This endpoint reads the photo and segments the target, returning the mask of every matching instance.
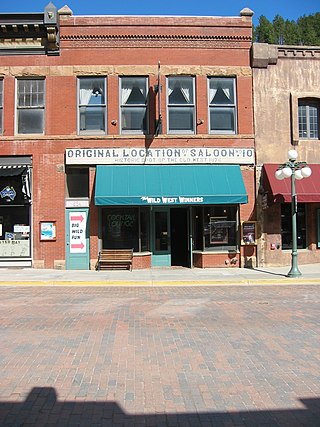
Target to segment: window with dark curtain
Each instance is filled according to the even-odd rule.
[[[184,76],[170,76],[167,81],[167,96],[168,118],[168,133],[184,134],[182,133],[190,134],[195,132],[195,110],[194,77]]]
[[[147,84],[149,80],[145,77],[120,77],[120,93],[121,127],[121,133],[147,133],[148,129],[147,122],[147,114],[148,92]]]
[[[210,133],[220,134],[232,134],[236,133],[236,107],[235,84],[235,78],[209,77],[209,107],[210,129]]]
[[[106,79],[101,77],[94,77],[92,78],[84,77],[78,79],[78,94],[79,116],[79,133],[94,134],[102,134],[106,133]]]

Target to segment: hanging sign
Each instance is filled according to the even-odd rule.
[[[86,226],[87,220],[86,216],[87,216],[86,212],[77,212],[73,211],[69,212],[69,216],[70,238],[70,253],[86,253]]]

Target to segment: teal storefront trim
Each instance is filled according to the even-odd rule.
[[[248,198],[239,165],[147,165],[116,166],[98,165],[96,169],[95,205],[99,206],[124,205],[157,206],[227,204],[244,204],[248,202]]]
[[[90,237],[89,228],[89,208],[66,208],[66,215],[66,270],[89,270],[90,266],[90,260],[89,235]]]

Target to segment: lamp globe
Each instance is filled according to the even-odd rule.
[[[285,178],[287,178],[291,177],[292,173],[292,171],[290,167],[284,167],[282,170],[282,174],[283,174]]]
[[[302,176],[306,178],[309,177],[310,177],[310,176],[312,172],[311,168],[308,166],[304,166],[301,170],[301,172]]]
[[[284,179],[284,175],[282,173],[282,169],[278,169],[275,173],[275,176],[277,180],[282,180]]]
[[[293,161],[297,159],[298,155],[297,151],[293,149],[291,150],[289,150],[288,155],[289,160],[293,160]]]

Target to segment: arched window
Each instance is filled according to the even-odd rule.
[[[306,139],[319,139],[319,110],[320,100],[315,98],[302,98],[304,99],[299,99],[298,104],[299,133],[299,138]]]

